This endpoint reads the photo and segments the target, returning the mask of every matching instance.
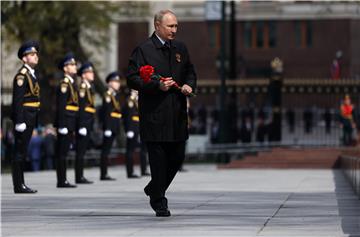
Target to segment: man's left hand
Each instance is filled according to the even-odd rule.
[[[184,84],[181,89],[181,91],[184,95],[188,95],[192,93],[192,89],[189,85],[185,84]]]

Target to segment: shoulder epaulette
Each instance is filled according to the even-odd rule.
[[[81,82],[80,86],[83,90],[84,89],[87,87],[85,83],[86,82]]]
[[[19,73],[24,75],[27,71],[28,69],[26,67],[22,67],[24,68],[21,68],[19,72],[21,72]]]

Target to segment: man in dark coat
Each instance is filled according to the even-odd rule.
[[[129,87],[139,91],[140,134],[142,142],[145,142],[148,150],[151,173],[151,180],[144,190],[146,195],[150,196],[150,204],[156,213],[156,216],[170,216],[165,193],[176,174],[181,166],[185,156],[185,142],[188,138],[188,122],[186,96],[191,94],[194,90],[196,85],[196,74],[187,49],[184,43],[175,40],[178,24],[175,14],[168,10],[162,10],[157,13],[154,18],[155,31],[153,35],[135,49],[130,58],[128,70],[127,81]],[[139,72],[140,66],[149,65],[153,66],[155,70],[155,74],[165,78],[167,80],[161,81],[154,78],[146,82],[140,77]],[[178,90],[174,88],[176,82],[180,88]]]
[[[40,89],[38,81],[36,77],[34,68],[38,63],[39,58],[38,57],[39,46],[37,42],[33,41],[27,41],[21,45],[18,51],[18,58],[23,61],[23,66],[20,68],[15,77],[13,83],[12,119],[14,124],[15,141],[14,154],[12,162],[12,174],[14,189],[14,193],[36,193],[37,191],[32,189],[25,185],[23,168],[27,153],[28,146],[32,135],[33,130],[36,126],[38,113],[40,106]]]

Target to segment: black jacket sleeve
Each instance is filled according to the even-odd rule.
[[[107,93],[105,93],[103,99],[103,110],[102,110],[104,113],[103,128],[104,132],[106,130],[111,130],[111,117],[110,115],[113,109],[112,103],[110,97]]]
[[[146,64],[142,50],[139,46],[133,52],[130,58],[128,67],[127,78],[127,85],[132,89],[134,89],[144,93],[148,93],[151,94],[156,93],[160,91],[159,87],[161,83],[157,80],[150,80],[149,82],[145,83],[144,82],[141,78],[139,74],[139,71],[140,67],[146,65]]]
[[[24,118],[23,105],[23,99],[26,92],[26,89],[28,85],[27,81],[24,75],[18,74],[15,78],[13,84],[13,100],[12,104],[13,120],[15,124],[17,124],[25,122]]]
[[[70,92],[69,91],[68,85],[66,83],[62,82],[59,86],[57,92],[57,109],[58,117],[57,122],[58,128],[63,128],[67,125],[65,125],[66,117],[66,109],[67,99],[69,95]],[[66,92],[65,90],[64,88],[66,88]]]
[[[78,95],[79,101],[79,109],[78,126],[79,128],[86,127],[86,122],[85,124],[86,119],[86,115],[85,108],[87,100],[86,97],[86,89],[80,87]],[[85,94],[82,94],[83,93]]]

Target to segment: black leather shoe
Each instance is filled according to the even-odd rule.
[[[77,186],[70,183],[66,180],[67,181],[65,181],[62,183],[58,183],[57,186],[59,188],[76,188]]]
[[[158,212],[163,212],[161,213],[166,212],[163,210],[168,210],[168,202],[166,197],[164,197],[156,199],[150,197],[150,205],[153,210],[157,213]]]
[[[139,178],[139,176],[137,175],[131,174],[133,175],[129,175],[126,177],[131,178]]]
[[[85,178],[86,177],[81,177],[81,178],[76,180],[76,183],[79,184],[92,184],[93,182],[94,181],[90,181]]]
[[[171,216],[171,214],[168,208],[163,208],[155,210],[157,218],[158,217],[167,217]]]
[[[107,176],[100,177],[100,180],[105,181],[115,181],[116,179],[109,176],[109,175],[105,175]]]
[[[31,193],[37,193],[37,190],[32,189],[25,184],[23,184],[28,192]]]
[[[24,184],[20,184],[22,185],[19,187],[14,188],[14,193],[30,194],[38,193],[37,192],[37,190],[34,190],[28,187]]]

